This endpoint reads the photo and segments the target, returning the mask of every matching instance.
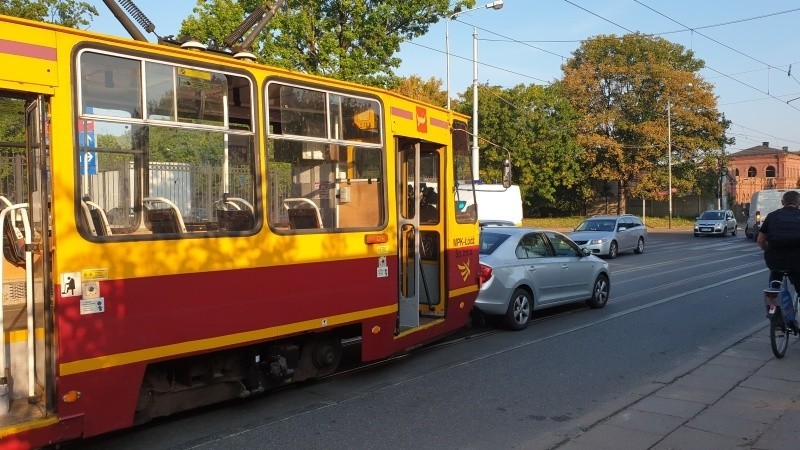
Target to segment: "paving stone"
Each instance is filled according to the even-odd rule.
[[[716,413],[714,410],[707,410],[692,419],[685,424],[688,427],[721,435],[740,439],[743,441],[753,441],[760,436],[762,432],[770,427],[770,424],[760,422],[738,417],[733,417]]]
[[[655,396],[651,396],[642,400],[631,406],[631,408],[636,410],[680,417],[687,419],[693,417],[708,406],[702,403],[688,401],[665,398]]]
[[[766,365],[758,370],[757,374],[761,376],[791,381],[800,382],[800,366],[793,364],[782,364],[783,360],[776,360],[770,362]]]
[[[621,428],[607,423],[603,423],[572,440],[580,444],[595,446],[601,448],[618,450],[619,449],[645,449],[650,447],[662,439],[664,435],[648,433],[641,431]]]
[[[684,449],[701,449],[705,450],[720,449],[731,449],[747,442],[739,439],[721,435],[683,426],[653,446],[651,450]]]
[[[798,424],[800,424],[800,403],[795,402],[785,414],[751,446],[751,449],[766,450],[781,450],[793,448],[797,448],[799,444],[798,433]]]
[[[758,390],[742,387],[737,387],[725,396],[708,410],[710,412],[732,417],[738,417],[764,423],[769,423],[773,422],[778,418],[788,409],[792,402],[783,394]]]
[[[708,364],[712,364],[724,366],[737,367],[750,369],[754,371],[760,367],[763,366],[766,360],[762,360],[732,355],[721,354],[709,361]]]
[[[702,403],[709,405],[713,404],[723,397],[728,390],[714,387],[699,387],[675,384],[673,384],[660,389],[655,395],[659,397]]]
[[[740,386],[758,390],[762,390],[766,391],[775,392],[787,395],[794,395],[800,392],[800,382],[776,378],[762,376],[759,372],[745,380],[740,385]]]
[[[698,374],[690,373],[676,380],[675,385],[699,388],[726,392],[734,388],[741,381],[739,380],[726,378],[714,378]]]
[[[563,445],[556,447],[560,450],[596,450],[604,448],[580,442],[578,442],[571,440]],[[540,447],[532,447],[536,449]],[[522,447],[527,449],[529,447]]]
[[[631,429],[664,436],[676,429],[687,420],[676,416],[660,414],[645,411],[641,411],[629,408],[619,413],[612,417],[606,422],[610,425],[626,429]]]
[[[692,373],[697,375],[709,377],[716,379],[731,379],[740,381],[755,372],[755,370],[746,368],[736,367],[731,367],[718,365],[706,364],[693,371]]]
[[[769,341],[765,343],[752,344],[751,348],[744,346],[740,346],[732,347],[722,352],[719,356],[734,357],[744,359],[750,359],[754,361],[765,362],[774,357],[772,353]]]

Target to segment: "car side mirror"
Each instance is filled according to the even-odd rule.
[[[588,248],[581,247],[581,255],[584,257],[589,256],[592,254],[591,250],[587,249]]]

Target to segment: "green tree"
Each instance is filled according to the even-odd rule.
[[[399,51],[401,42],[426,34],[430,25],[447,16],[450,11],[450,0],[319,0],[310,2],[303,0],[286,0],[285,4],[275,15],[268,26],[256,40],[253,51],[261,62],[299,71],[367,84],[386,87],[391,86],[395,69],[400,65],[400,59],[394,56]],[[198,0],[192,15],[182,23],[181,33],[214,44],[220,44],[243,19],[260,4],[263,0]],[[476,0],[457,0],[455,9],[473,6]]]
[[[704,67],[704,61],[695,58],[693,52],[664,39],[634,34],[622,36],[598,36],[585,41],[562,67],[564,90],[581,117],[578,126],[578,139],[585,152],[584,164],[591,176],[598,180],[615,183],[619,187],[618,208],[624,212],[626,196],[656,198],[659,191],[666,193],[667,182],[668,112],[671,120],[672,174],[672,187],[681,195],[691,192],[697,185],[698,174],[710,170],[716,171],[722,159],[722,144],[727,142],[724,132],[727,124],[718,112],[712,85],[700,78],[697,72]]]
[[[575,192],[581,193],[585,178],[579,162],[583,152],[576,140],[576,123],[578,117],[569,102],[563,94],[559,83],[550,86],[520,85],[506,89],[500,87],[484,85],[479,86],[479,121],[481,178],[489,182],[499,182],[502,178],[503,162],[508,157],[512,164],[512,182],[519,185],[522,193],[526,216],[538,216],[572,212],[575,207]],[[463,101],[457,109],[469,115],[473,108],[472,96],[465,92]]]
[[[0,14],[53,23],[74,28],[85,28],[90,24],[94,16],[98,16],[98,11],[94,6],[87,2],[71,0],[40,0],[36,1],[26,0],[0,0]]]
[[[444,105],[446,102],[446,93],[442,88],[442,80],[434,77],[432,77],[426,81],[415,74],[405,78],[398,78],[391,90],[398,93],[417,100],[426,102],[437,105]]]

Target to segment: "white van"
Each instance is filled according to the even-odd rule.
[[[479,222],[511,222],[517,226],[521,226],[523,217],[523,212],[521,196],[521,192],[518,185],[512,185],[506,188],[500,184],[475,184],[475,200]],[[469,207],[472,203],[472,201],[469,188],[463,188],[459,187],[459,198],[467,201],[465,207]]]
[[[783,189],[768,189],[755,192],[752,195],[749,207],[747,222],[745,230],[745,235],[749,238],[755,239],[758,235],[761,223],[769,213],[782,207],[781,201],[782,197],[787,190]]]

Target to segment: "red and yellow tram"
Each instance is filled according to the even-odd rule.
[[[188,408],[258,393],[275,386],[330,374],[338,366],[343,342],[360,341],[362,360],[375,360],[419,346],[464,326],[477,293],[478,230],[473,200],[458,183],[473,180],[465,118],[450,111],[377,89],[268,67],[226,55],[112,37],[0,15],[0,220],[2,224],[2,342],[0,346],[0,447],[33,447],[100,434]]]

